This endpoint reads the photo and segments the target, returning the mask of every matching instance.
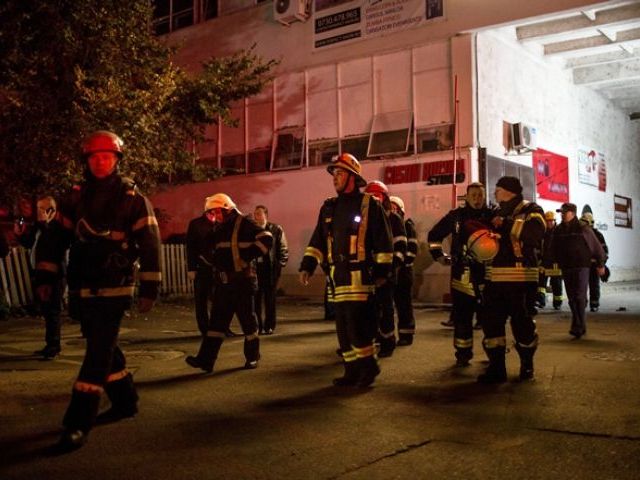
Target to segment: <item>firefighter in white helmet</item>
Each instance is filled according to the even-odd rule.
[[[326,200],[321,208],[316,226],[304,254],[300,269],[300,281],[305,286],[318,265],[326,265],[331,284],[336,316],[336,327],[339,344],[344,364],[344,376],[334,380],[334,385],[364,387],[373,383],[380,370],[377,362],[374,341],[377,325],[374,309],[374,290],[388,281],[391,274],[393,253],[390,229],[387,218],[380,203],[371,196],[360,192],[359,188],[366,185],[359,162],[350,154],[344,153],[334,159],[327,169],[332,176],[337,196]]]
[[[249,218],[241,215],[232,199],[224,193],[218,193],[208,198],[204,207],[215,217],[216,226],[211,237],[213,266],[215,270],[215,284],[212,310],[213,314],[206,333],[203,337],[198,355],[186,357],[187,364],[195,368],[199,368],[208,373],[212,372],[216,360],[232,318],[236,313],[245,337],[244,343],[245,369],[256,369],[260,357],[257,319],[255,314],[254,301],[257,288],[256,259],[268,252],[272,245],[272,235]]]

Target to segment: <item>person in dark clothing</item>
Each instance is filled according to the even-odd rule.
[[[206,199],[203,214],[189,222],[186,238],[186,247],[188,274],[189,278],[194,282],[194,294],[195,312],[198,329],[203,336],[207,334],[210,318],[210,300],[213,294],[214,274],[211,255],[212,251],[212,237],[215,221],[214,215],[209,212],[209,199]]]
[[[0,230],[0,258],[3,258],[7,256],[9,252],[9,245],[7,241],[6,237],[3,231]]]
[[[482,323],[483,311],[480,292],[484,284],[484,264],[471,261],[466,248],[467,239],[473,231],[467,227],[476,223],[488,224],[491,217],[491,210],[486,206],[484,185],[480,183],[468,184],[465,205],[450,211],[432,227],[427,236],[430,253],[434,260],[444,265],[452,265],[451,276],[452,312],[448,321],[441,323],[446,327],[453,323],[454,331],[453,339],[457,366],[467,366],[473,356],[473,318],[475,313],[478,324]],[[442,243],[448,235],[452,236],[451,255],[444,253]]]
[[[344,376],[334,380],[334,385],[364,387],[371,385],[380,371],[377,361],[374,340],[378,326],[374,309],[374,290],[384,285],[391,276],[393,255],[391,234],[388,220],[380,203],[370,195],[358,191],[367,184],[361,174],[361,165],[353,155],[344,153],[333,159],[327,170],[333,177],[333,185],[338,195],[325,201],[320,211],[316,226],[304,254],[299,270],[301,285],[307,285],[317,266],[326,263],[332,285],[331,293],[333,297],[336,317],[336,330],[344,367]]]
[[[415,321],[412,304],[413,270],[413,264],[418,252],[418,243],[415,225],[411,218],[405,218],[405,208],[403,200],[399,197],[395,196],[390,196],[390,200],[393,211],[400,216],[404,223],[407,239],[407,249],[403,264],[401,265],[397,274],[397,283],[394,292],[394,300],[398,317],[398,346],[407,346],[412,344],[415,333]]]
[[[257,369],[260,356],[258,329],[255,311],[255,293],[257,289],[256,259],[261,256],[267,254],[272,245],[272,234],[257,225],[252,219],[242,215],[230,197],[222,192],[208,198],[207,204],[216,221],[212,237],[212,256],[215,273],[215,282],[212,314],[207,333],[203,336],[199,351],[196,356],[186,356],[186,363],[192,367],[201,369],[208,373],[213,371],[214,365],[233,316],[237,315],[245,338],[244,343],[245,369]]]
[[[599,275],[604,275],[605,252],[593,231],[588,225],[579,221],[576,214],[577,210],[576,205],[569,203],[564,203],[558,211],[562,216],[562,222],[554,231],[552,239],[552,248],[553,254],[561,269],[569,303],[572,314],[572,321],[569,333],[578,340],[586,333],[586,324],[585,311],[587,303],[587,290],[589,278],[589,271],[592,261],[595,260],[596,270]]]
[[[82,155],[86,162],[85,182],[75,187],[59,205],[59,219],[70,247],[67,280],[71,299],[77,303],[77,310],[86,338],[86,352],[78,377],[73,386],[71,400],[63,420],[64,430],[58,446],[64,452],[83,446],[95,421],[104,422],[114,421],[136,415],[138,397],[131,373],[127,372],[124,354],[117,344],[120,325],[125,311],[131,307],[135,286],[134,270],[138,264],[138,310],[145,313],[151,309],[157,296],[161,279],[160,264],[160,236],[157,221],[151,204],[137,189],[133,181],[118,174],[118,163],[123,155],[123,142],[116,134],[106,131],[96,131],[83,142]],[[41,238],[36,266],[36,276],[54,278],[57,274],[56,269],[60,262],[59,238],[47,230]],[[51,280],[38,282],[37,296],[46,302],[51,296]],[[102,391],[107,393],[112,407],[96,418]]]
[[[364,191],[380,202],[388,219],[392,237],[393,255],[392,274],[389,281],[375,290],[376,311],[378,318],[378,339],[379,347],[378,358],[391,357],[396,346],[394,311],[394,294],[399,270],[403,266],[407,248],[407,241],[406,230],[402,218],[392,210],[387,186],[379,180],[375,180],[367,184]]]
[[[268,208],[263,205],[257,205],[254,211],[254,218],[257,224],[272,234],[273,244],[268,253],[257,259],[258,290],[256,294],[256,313],[258,321],[259,333],[269,335],[273,333],[276,327],[276,294],[282,269],[286,266],[289,254],[286,237],[282,227],[277,224],[268,221]],[[262,306],[264,300],[264,322],[262,314]]]
[[[41,245],[39,241],[43,234],[58,241],[51,241],[48,247],[54,249],[53,256],[57,261],[49,266],[52,275],[34,275],[33,282],[34,287],[37,293],[42,282],[47,280],[50,291],[49,299],[45,300],[38,298],[39,311],[45,320],[45,347],[33,353],[43,356],[47,361],[54,358],[61,352],[61,320],[62,300],[64,287],[63,280],[65,265],[66,244],[64,242],[63,228],[56,218],[57,206],[55,199],[50,196],[44,196],[37,200],[37,222],[31,226],[17,222],[14,226],[14,232],[19,243],[24,247],[31,250],[30,257],[31,270],[35,273],[38,260],[42,255]]]
[[[484,291],[487,313],[482,325],[484,334],[483,345],[489,359],[489,365],[486,371],[477,378],[480,383],[491,384],[504,383],[507,379],[505,360],[506,346],[506,321],[510,318],[512,331],[516,342],[515,348],[520,358],[520,373],[519,377],[521,381],[533,379],[534,373],[533,360],[538,341],[535,322],[526,302],[530,284],[537,285],[539,272],[540,256],[545,229],[544,211],[537,204],[524,200],[522,194],[522,185],[517,177],[505,176],[500,178],[496,184],[495,197],[499,207],[491,221],[494,231],[500,236],[498,252],[488,269],[487,282]]]
[[[547,279],[549,281],[552,291],[553,298],[552,303],[554,309],[559,310],[562,305],[563,296],[562,277],[562,273],[557,261],[554,258],[551,250],[552,244],[552,236],[556,226],[555,212],[549,211],[545,213],[546,229],[543,244],[542,264],[540,269],[539,278],[538,294],[535,305],[543,309],[546,305]]]
[[[598,269],[595,261],[593,258],[592,260],[589,273],[589,304],[591,312],[596,312],[599,310],[600,302],[600,283],[602,275],[598,274]],[[605,253],[605,258],[604,262],[607,262],[609,250],[603,235],[594,225],[594,219],[592,213],[584,213],[579,220],[590,227],[601,245]]]

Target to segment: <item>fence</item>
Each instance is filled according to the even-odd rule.
[[[21,247],[12,248],[8,256],[0,261],[0,288],[1,298],[11,307],[23,306],[32,303],[34,298],[29,269],[29,251]],[[182,244],[162,244],[161,267],[163,273],[160,291],[161,295],[185,295],[193,293],[193,285],[187,274],[186,247]]]

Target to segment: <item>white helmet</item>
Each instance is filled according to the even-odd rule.
[[[394,196],[390,196],[389,199],[391,203],[396,205],[404,214],[405,211],[405,206],[403,201],[400,197]]]
[[[499,248],[499,235],[487,229],[480,229],[470,235],[467,241],[467,251],[469,256],[474,260],[478,262],[485,262],[493,259],[497,255]]]
[[[237,209],[236,205],[231,198],[227,195],[223,193],[218,193],[214,195],[206,198],[204,210],[207,211],[215,208],[219,208],[227,210]]]

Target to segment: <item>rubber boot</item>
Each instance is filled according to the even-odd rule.
[[[412,334],[400,333],[398,339],[397,346],[407,346],[412,345],[413,341],[413,336]]]
[[[394,335],[389,336],[391,337],[386,338],[381,336],[379,339],[380,347],[378,354],[378,357],[385,358],[392,356],[396,346],[396,340]]]
[[[348,361],[350,362],[343,361],[344,369],[344,376],[333,379],[333,384],[336,386],[355,386],[358,381],[359,373],[357,366],[355,361]]]
[[[471,360],[473,356],[472,348],[467,348],[457,347],[455,352],[456,362],[456,367],[464,367],[469,366]]]
[[[244,353],[246,361],[244,367],[246,369],[253,369],[257,368],[260,357],[259,347],[260,345],[259,341],[259,337],[256,337],[249,340],[245,336],[244,345]]]
[[[505,362],[505,355],[506,349],[503,345],[502,347],[497,347],[486,349],[487,356],[489,357],[489,365],[484,373],[478,376],[478,382],[485,384],[497,384],[506,382],[507,378]]]
[[[138,411],[137,404],[139,398],[134,385],[132,375],[129,373],[124,377],[116,381],[105,383],[105,392],[111,402],[111,408],[97,416],[96,423],[101,424],[116,422],[122,419],[132,417],[136,415]]]
[[[522,347],[517,342],[515,348],[519,355],[521,364],[520,365],[520,375],[519,377],[520,381],[525,381],[534,379],[534,368],[533,359],[536,349],[535,347]]]
[[[195,368],[199,368],[208,373],[212,372],[215,361],[217,357],[223,341],[223,338],[219,337],[210,337],[207,336],[203,337],[199,352],[196,356],[188,356],[185,360],[187,364]]]
[[[375,381],[375,377],[380,373],[380,369],[377,360],[374,356],[369,356],[362,358],[358,358],[355,363],[358,374],[358,378],[355,386],[362,388],[368,387]]]
[[[83,446],[86,442],[88,434],[95,422],[100,402],[100,394],[81,392],[74,389],[72,393],[72,398],[63,419],[64,431],[57,445],[57,449],[62,453],[74,450]]]

